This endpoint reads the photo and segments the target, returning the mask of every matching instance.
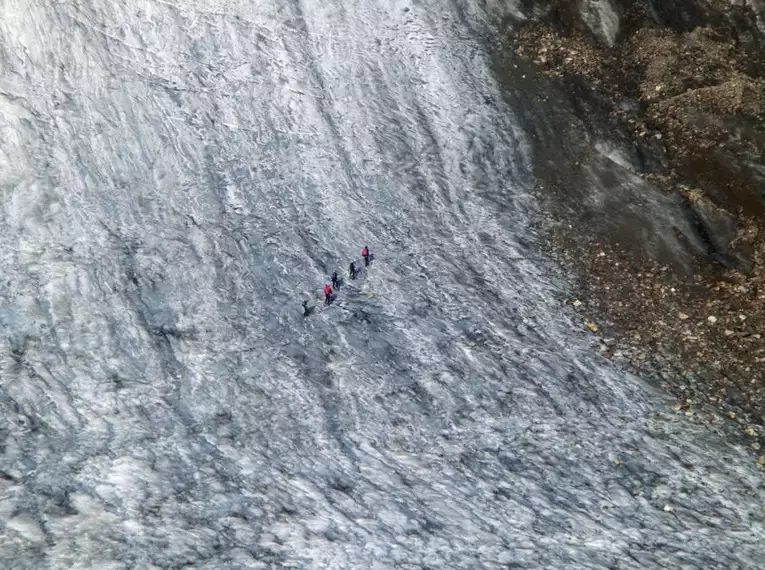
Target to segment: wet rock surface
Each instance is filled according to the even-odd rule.
[[[567,113],[567,129],[536,131],[543,144],[535,160],[540,192],[554,216],[551,249],[563,263],[581,276],[573,294],[584,328],[601,336],[600,352],[651,374],[678,398],[678,411],[710,410],[708,418],[734,419],[751,439],[763,431],[751,425],[765,422],[764,310],[765,286],[763,282],[765,199],[765,88],[763,60],[762,6],[756,2],[605,2],[600,2],[599,21],[593,24],[593,9],[584,9],[585,2],[537,2],[509,24],[513,55],[501,63],[508,86],[521,76],[539,85],[534,100],[527,103],[530,113]],[[623,171],[614,177],[613,162]],[[751,442],[756,453],[761,443]]]

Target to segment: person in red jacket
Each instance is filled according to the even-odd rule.
[[[370,261],[370,254],[369,250],[367,246],[364,246],[361,253],[364,259],[365,265],[366,266],[368,266]]]
[[[331,303],[332,289],[331,285],[327,284],[325,284],[324,288],[325,300],[325,304],[328,305]]]

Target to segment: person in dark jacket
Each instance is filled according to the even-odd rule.
[[[349,276],[353,281],[356,277],[357,273],[355,265],[355,261],[351,261],[349,267]]]
[[[337,271],[334,271],[331,276],[332,286],[335,290],[339,288],[339,279]]]

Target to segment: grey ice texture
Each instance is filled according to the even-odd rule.
[[[763,482],[748,451],[689,421],[657,416],[669,403],[659,393],[594,356],[559,306],[564,284],[536,250],[539,212],[532,195],[531,147],[493,78],[486,41],[491,19],[482,2],[371,0],[0,0],[0,327],[0,569],[236,569],[751,569],[764,567]],[[340,290],[336,305],[303,319],[300,302],[318,298],[331,270],[345,268],[365,244],[378,256],[366,273]]]

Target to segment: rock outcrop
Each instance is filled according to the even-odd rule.
[[[533,138],[539,194],[550,212],[553,244],[560,259],[579,274],[579,295],[591,310],[598,334],[614,334],[631,348],[607,351],[642,355],[636,360],[641,367],[649,361],[679,390],[690,390],[687,378],[693,377],[693,390],[701,394],[707,385],[709,402],[737,407],[733,415],[765,423],[765,343],[756,330],[765,324],[765,178],[765,3],[761,0],[530,0],[511,3],[513,9],[503,15],[512,51],[497,60],[501,78],[508,84],[507,99]],[[726,324],[719,334],[699,335],[679,317],[674,325],[664,317],[670,313],[710,325],[703,314],[713,308],[715,321]]]

